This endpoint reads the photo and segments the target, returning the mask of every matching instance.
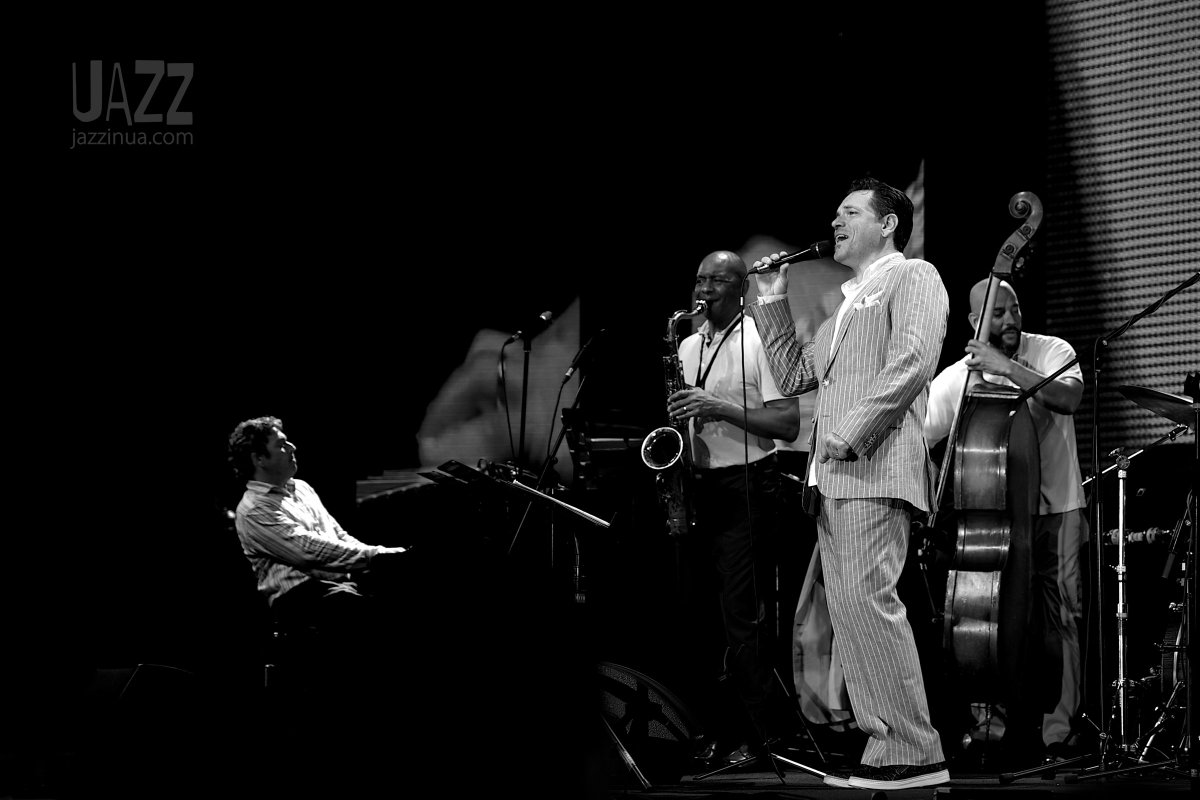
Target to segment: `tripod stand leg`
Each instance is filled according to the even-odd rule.
[[[999,774],[999,783],[1005,785],[1022,778],[1054,771],[1080,763],[1092,760],[1094,756],[1086,755],[1016,772]]]
[[[1164,769],[1182,777],[1188,777],[1189,773],[1179,768],[1175,761],[1165,761],[1147,764],[1137,764],[1126,767],[1099,771],[1094,773],[1082,774],[1068,778],[1067,783],[1076,783],[1096,778],[1109,777],[1119,775],[1125,775],[1157,769]]]
[[[694,776],[693,780],[701,780],[757,762],[759,759],[759,755],[752,755],[743,760],[727,764],[705,773]],[[776,768],[777,775],[779,772],[777,766]]]
[[[630,754],[621,741],[619,737],[606,719],[602,715],[601,719],[620,756],[630,770],[640,782],[643,788],[647,790],[651,788],[651,784],[645,777]]]
[[[800,705],[800,699],[788,690],[787,684],[783,680],[777,668],[773,670],[775,677],[784,693],[784,695],[790,699],[793,709],[804,730],[806,737],[812,745],[820,760],[823,765],[828,765],[828,762],[821,750],[807,723]]]
[[[787,782],[778,763],[782,763],[799,768],[824,779],[826,773],[780,755],[768,748],[763,753],[782,784]],[[754,755],[745,760],[725,765],[706,773],[694,776],[694,780],[702,780],[734,769],[743,767],[758,761],[763,757],[759,755]]]
[[[782,784],[786,784],[786,780],[777,760],[778,757],[768,748],[766,752],[767,759],[776,775]]]
[[[1105,763],[1104,749],[1098,754],[1087,754],[1074,757],[1015,772],[1003,773],[999,775],[999,783],[1003,785],[1025,777],[1050,773],[1079,764],[1099,759],[1096,768]],[[1102,741],[1107,739],[1104,733],[1086,714],[1080,714],[1080,721],[1089,724],[1100,737]],[[1068,740],[1079,733],[1073,723],[1071,733],[1067,736]]]

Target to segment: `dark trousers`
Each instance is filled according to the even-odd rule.
[[[697,471],[695,506],[700,531],[694,539],[682,543],[685,548],[685,599],[696,641],[694,668],[702,682],[714,674],[719,685],[716,693],[697,686],[701,715],[707,719],[706,728],[718,728],[719,734],[732,738],[761,739],[783,734],[779,719],[786,702],[773,671],[774,640],[767,619],[767,606],[774,583],[774,547],[778,524],[778,472],[773,455],[745,467],[739,466]],[[731,707],[730,698],[740,700],[741,709]]]

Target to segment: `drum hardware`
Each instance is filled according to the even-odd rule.
[[[1108,454],[1113,457],[1118,479],[1117,498],[1118,527],[1103,536],[1102,541],[1113,537],[1118,550],[1115,572],[1117,577],[1116,627],[1117,633],[1117,678],[1110,686],[1113,693],[1112,709],[1107,733],[1088,720],[1096,729],[1100,746],[1098,763],[1081,771],[1078,776],[1071,776],[1077,781],[1158,767],[1171,768],[1166,764],[1151,764],[1144,761],[1150,742],[1170,718],[1164,709],[1161,722],[1149,731],[1147,741],[1133,740],[1130,734],[1130,703],[1147,686],[1158,681],[1157,675],[1133,680],[1127,678],[1127,649],[1126,626],[1129,616],[1129,606],[1127,596],[1125,546],[1131,533],[1126,531],[1126,480],[1132,458],[1117,447]],[[1092,759],[1089,755],[1015,773],[1001,774],[1000,783],[1005,784],[1022,777],[1065,768],[1070,765]],[[1160,535],[1166,535],[1164,531],[1154,529]],[[1143,539],[1149,532],[1142,532]],[[1110,749],[1117,751],[1110,755]]]
[[[1117,632],[1118,671],[1115,686],[1116,690],[1113,714],[1118,724],[1117,746],[1124,747],[1128,745],[1127,715],[1128,711],[1129,686],[1126,680],[1127,660],[1127,645],[1125,628],[1128,617],[1128,606],[1126,592],[1125,532],[1126,528],[1125,512],[1126,508],[1126,481],[1130,458],[1121,453],[1120,447],[1109,454],[1115,456],[1117,465],[1118,489],[1117,497],[1118,513],[1117,543],[1118,549],[1117,565],[1115,569],[1117,577],[1117,603],[1116,610]]]
[[[1164,748],[1155,745],[1162,735],[1169,732],[1183,716],[1187,682],[1185,671],[1185,631],[1182,622],[1186,607],[1185,603],[1173,601],[1168,603],[1168,612],[1177,617],[1179,621],[1168,625],[1161,642],[1156,645],[1161,654],[1161,666],[1153,667],[1149,676],[1135,683],[1142,689],[1158,683],[1161,695],[1168,695],[1168,699],[1153,709],[1157,717],[1154,723],[1130,749],[1139,753],[1138,764],[1147,764],[1152,752],[1169,759],[1170,755]],[[1186,741],[1166,746],[1180,753],[1186,746]]]
[[[1169,603],[1168,611],[1181,614],[1179,625],[1169,628],[1160,647],[1163,657],[1162,669],[1157,676],[1164,692],[1167,685],[1172,687],[1167,703],[1155,708],[1159,718],[1140,740],[1126,747],[1129,751],[1138,753],[1137,766],[1098,772],[1077,778],[1081,779],[1159,769],[1184,777],[1194,777],[1196,773],[1194,742],[1195,703],[1192,694],[1192,667],[1189,657],[1189,621],[1196,612],[1194,578],[1196,567],[1196,546],[1194,536],[1197,519],[1196,497],[1200,479],[1200,439],[1194,446],[1193,481],[1184,513],[1172,532],[1170,550],[1162,575],[1163,579],[1170,579],[1177,556],[1185,556],[1182,579],[1183,601]],[[1184,426],[1190,422],[1193,434],[1200,426],[1200,403],[1195,401],[1198,391],[1193,374],[1185,382],[1186,397],[1138,387],[1119,387],[1126,398]],[[1153,744],[1177,718],[1182,718],[1179,740],[1173,758]],[[1124,526],[1123,513],[1124,494],[1122,485],[1118,500],[1122,504],[1118,527],[1119,560],[1123,563]],[[1166,758],[1157,762],[1147,761],[1152,751],[1162,753]],[[1184,287],[1200,278],[1198,273]],[[1127,465],[1117,464],[1121,474]],[[1174,439],[1175,431],[1167,436]]]
[[[1128,318],[1115,328],[1095,338],[1092,344],[1092,364],[1093,386],[1091,409],[1091,474],[1098,484],[1101,467],[1100,404],[1099,400],[1102,396],[1102,377],[1103,367],[1101,354],[1110,348],[1113,343],[1146,316],[1154,314],[1169,299],[1200,281],[1199,270],[1180,283],[1164,292],[1152,303]],[[1098,533],[1105,530],[1103,491],[1093,491],[1091,501],[1091,530]],[[1097,609],[1103,607],[1104,564],[1103,548],[1097,546],[1094,567]],[[1103,696],[1105,687],[1103,656],[1105,651],[1103,629],[1101,624],[1096,630],[1096,643],[1100,654],[1098,674],[1099,697]],[[1139,399],[1144,399],[1145,393],[1134,392]],[[1103,773],[1104,764],[1102,759],[1098,769]],[[1194,429],[1196,419],[1200,419],[1200,415],[1195,415],[1192,424]]]
[[[1130,724],[1130,703],[1147,685],[1158,682],[1159,677],[1155,674],[1140,680],[1131,680],[1126,677],[1128,670],[1126,627],[1129,617],[1129,605],[1127,601],[1125,545],[1138,535],[1137,541],[1154,541],[1158,538],[1167,536],[1170,532],[1155,528],[1142,532],[1127,532],[1125,528],[1126,520],[1126,482],[1130,459],[1118,448],[1109,455],[1115,457],[1118,471],[1118,528],[1108,533],[1105,538],[1113,537],[1118,548],[1117,564],[1114,569],[1117,575],[1117,607],[1116,612],[1117,626],[1118,676],[1113,684],[1114,694],[1113,718],[1117,726],[1116,746],[1124,752],[1142,754],[1138,759],[1144,763],[1144,757],[1147,752],[1147,744],[1140,741],[1131,741]]]
[[[1140,543],[1153,544],[1172,535],[1172,531],[1156,527],[1151,527],[1143,531],[1134,531],[1126,533],[1125,544]],[[1103,540],[1106,545],[1116,545],[1119,541],[1119,533],[1117,529],[1112,529],[1104,534]]]
[[[1160,715],[1145,737],[1145,742],[1138,759],[1140,764],[1147,764],[1152,751],[1158,752],[1164,756],[1168,755],[1160,749],[1153,745],[1159,735],[1166,731],[1169,723],[1173,723],[1182,714],[1178,704],[1181,699],[1181,692],[1185,686],[1185,682],[1181,680],[1176,682],[1167,702],[1154,710]]]

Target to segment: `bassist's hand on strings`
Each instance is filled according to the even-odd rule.
[[[991,374],[1007,377],[1008,371],[1013,363],[1010,357],[1001,350],[987,342],[971,339],[965,347],[965,351],[968,355],[966,362],[969,369],[978,370]]]

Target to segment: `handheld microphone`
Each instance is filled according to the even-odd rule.
[[[585,356],[592,344],[606,333],[606,329],[601,329],[594,334],[583,346],[578,352],[564,375],[562,383],[564,384],[569,381],[583,361]]]
[[[513,343],[520,339],[527,339],[536,335],[549,326],[553,319],[553,313],[548,310],[541,313],[535,321],[525,328],[514,333],[506,340],[505,345]]]
[[[782,265],[799,261],[832,257],[835,248],[831,241],[825,240],[813,244],[805,250],[792,254],[786,255],[777,260],[749,270],[747,275],[761,274],[778,270]]]

